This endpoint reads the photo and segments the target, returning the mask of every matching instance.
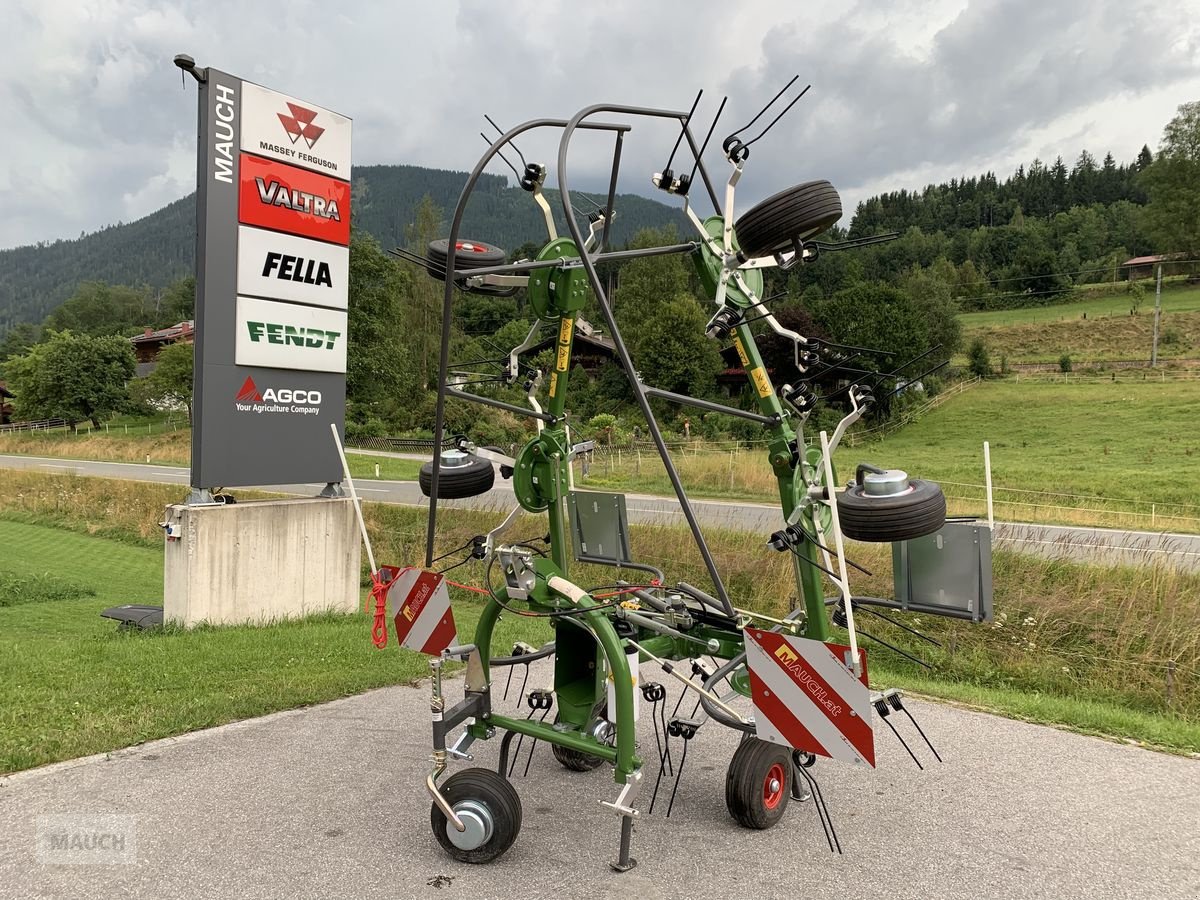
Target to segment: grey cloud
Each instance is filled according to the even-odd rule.
[[[659,5],[629,0],[597,4],[490,3],[474,0],[436,5],[345,2],[332,14],[328,5],[307,0],[267,4],[228,0],[110,0],[79,3],[20,0],[0,36],[0,104],[11,136],[0,164],[0,247],[65,236],[142,215],[189,191],[195,179],[186,162],[195,128],[195,89],[183,89],[170,59],[177,52],[354,116],[356,163],[404,163],[468,170],[479,156],[484,111],[505,126],[536,116],[565,116],[600,100],[687,108],[698,88],[707,88],[700,118],[705,128],[722,92],[731,96],[714,141],[750,117],[794,72],[815,88],[769,137],[752,149],[740,205],[806,178],[828,177],[851,199],[867,185],[902,187],[888,179],[909,172],[973,173],[979,164],[1010,159],[1041,129],[1040,141],[1070,141],[1060,152],[1072,155],[1078,123],[1059,124],[1083,110],[1128,118],[1136,146],[1110,148],[1123,157],[1156,138],[1164,122],[1137,120],[1136,103],[1118,108],[1113,100],[1179,84],[1181,102],[1200,96],[1200,29],[1183,2],[1156,4],[958,0],[820,8],[760,0]],[[623,188],[650,193],[648,176],[663,163],[675,135],[666,123],[638,123],[626,146]],[[577,187],[603,184],[609,144],[583,140],[570,169]],[[521,143],[526,154],[553,162],[557,136],[541,133]],[[708,162],[723,179],[719,150],[709,149]]]

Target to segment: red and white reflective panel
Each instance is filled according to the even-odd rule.
[[[380,567],[380,574],[384,583],[391,582],[388,588],[388,613],[394,622],[397,639],[403,647],[438,657],[444,650],[457,642],[457,635],[446,582],[442,575],[413,568],[402,570],[397,574],[392,567]]]
[[[863,762],[875,767],[874,736],[865,651],[860,651],[863,668],[859,679],[848,666],[850,647],[750,628],[745,630],[745,644],[757,736],[763,740],[842,761]]]

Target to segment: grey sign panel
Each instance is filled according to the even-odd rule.
[[[239,181],[245,84],[234,76],[208,67],[199,86],[199,140],[197,200],[196,373],[194,389],[191,485],[198,489],[228,486],[341,481],[342,469],[328,426],[333,421],[342,432],[345,412],[345,374],[236,365]]]
[[[991,530],[985,525],[972,522],[948,522],[939,532],[925,537],[893,543],[893,563],[896,599],[904,609],[980,622],[991,620],[993,592],[991,546]]]
[[[573,533],[576,560],[621,564],[631,562],[627,515],[624,494],[589,491],[573,491],[567,494],[568,511]]]

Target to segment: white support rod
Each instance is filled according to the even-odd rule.
[[[845,609],[854,672],[858,676],[862,671],[860,655],[858,649],[853,607],[849,587],[843,540],[836,499],[836,485],[833,472],[830,446],[827,431],[821,430],[820,435],[828,505],[831,513],[831,521],[838,563],[839,583]]]
[[[992,472],[990,456],[990,446],[988,441],[984,441],[983,446],[985,469],[985,475],[988,521],[989,529],[994,531],[993,487],[992,486]]]
[[[575,491],[574,470],[574,459],[568,451],[567,466],[568,464],[568,487],[569,491]],[[570,425],[564,425],[566,443],[568,450],[572,446],[570,434]]]
[[[375,562],[371,543],[368,534],[361,508],[361,502],[356,492],[349,468],[347,460],[336,424],[331,422],[330,424],[333,437],[342,465],[344,475],[354,507],[361,534],[366,550],[371,573],[375,575],[378,571]]]

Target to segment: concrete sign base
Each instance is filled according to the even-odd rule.
[[[353,612],[360,606],[360,540],[351,500],[317,498],[259,501],[222,505],[175,505],[167,508],[168,531],[164,567],[164,621],[189,627],[198,624],[258,624],[325,611]]]

